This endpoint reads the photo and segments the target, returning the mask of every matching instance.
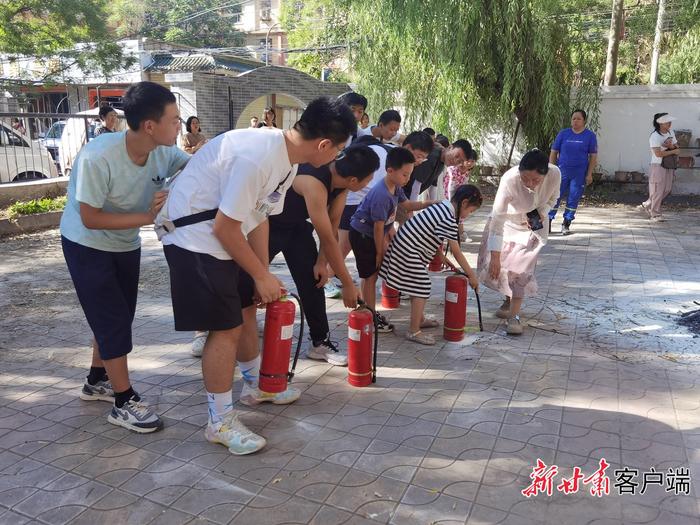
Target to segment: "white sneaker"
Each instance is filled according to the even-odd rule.
[[[327,338],[327,339],[317,344],[313,344],[312,348],[306,352],[306,358],[317,360],[323,360],[334,366],[347,366],[348,359],[346,354],[339,351],[336,343]]]
[[[114,405],[111,412],[108,416],[108,422],[128,429],[138,433],[149,433],[161,429],[163,425],[159,417],[150,406],[134,396],[120,408]]]
[[[339,298],[343,295],[341,291],[333,282],[329,281],[324,286],[324,293],[325,297],[331,299],[335,298]]]
[[[201,357],[205,346],[208,335],[208,332],[195,332],[195,336],[193,340],[191,348],[191,352],[192,356],[197,357]]]
[[[261,391],[259,388],[251,388],[245,382],[239,398],[241,403],[247,406],[254,406],[266,402],[270,402],[277,405],[284,405],[292,403],[300,398],[301,392],[297,389],[289,387],[284,391],[277,393],[269,393]]]
[[[254,433],[249,429],[239,420],[237,415],[229,412],[220,423],[213,423],[209,422],[205,431],[205,436],[208,441],[212,443],[217,443],[226,446],[231,453],[237,455],[244,455],[253,453],[265,447],[266,443],[265,438]]]

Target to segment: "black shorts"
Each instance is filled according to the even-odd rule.
[[[359,232],[351,227],[349,233],[349,238],[352,249],[355,256],[356,264],[358,272],[360,278],[368,278],[374,274],[379,270],[376,266],[376,256],[377,256],[374,238]]]
[[[350,221],[352,217],[360,205],[345,205],[339,224],[339,229],[342,230],[350,231],[351,229]]]
[[[194,331],[227,330],[235,328],[242,324],[242,312],[243,302],[239,294],[239,267],[234,260],[221,260],[207,254],[193,252],[174,245],[163,245],[170,272],[171,293],[176,331]]]
[[[108,252],[88,247],[74,242],[62,236],[61,239],[64,256],[80,303],[98,346],[100,356],[104,361],[124,356],[132,350],[132,323],[134,318],[137,300],[141,249],[125,252]]]

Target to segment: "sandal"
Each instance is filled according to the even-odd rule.
[[[435,319],[426,317],[420,325],[420,329],[424,329],[435,328],[439,326],[441,324]]]
[[[436,342],[434,337],[430,334],[426,334],[419,330],[420,331],[413,333],[407,331],[406,336],[407,340],[425,345],[435,345]]]

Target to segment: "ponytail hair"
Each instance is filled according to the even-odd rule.
[[[479,207],[483,204],[483,197],[479,189],[475,185],[467,184],[465,185],[461,185],[456,188],[451,200],[453,204],[455,204],[457,211],[461,208],[462,203],[466,200],[469,205]]]

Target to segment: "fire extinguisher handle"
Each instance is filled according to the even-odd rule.
[[[299,307],[300,315],[300,329],[298,339],[291,370],[288,373],[288,382],[291,382],[295,374],[295,370],[298,360],[300,352],[304,331],[304,324],[305,318],[302,303],[298,295],[291,293],[287,292],[287,295],[294,298],[297,303]]]

